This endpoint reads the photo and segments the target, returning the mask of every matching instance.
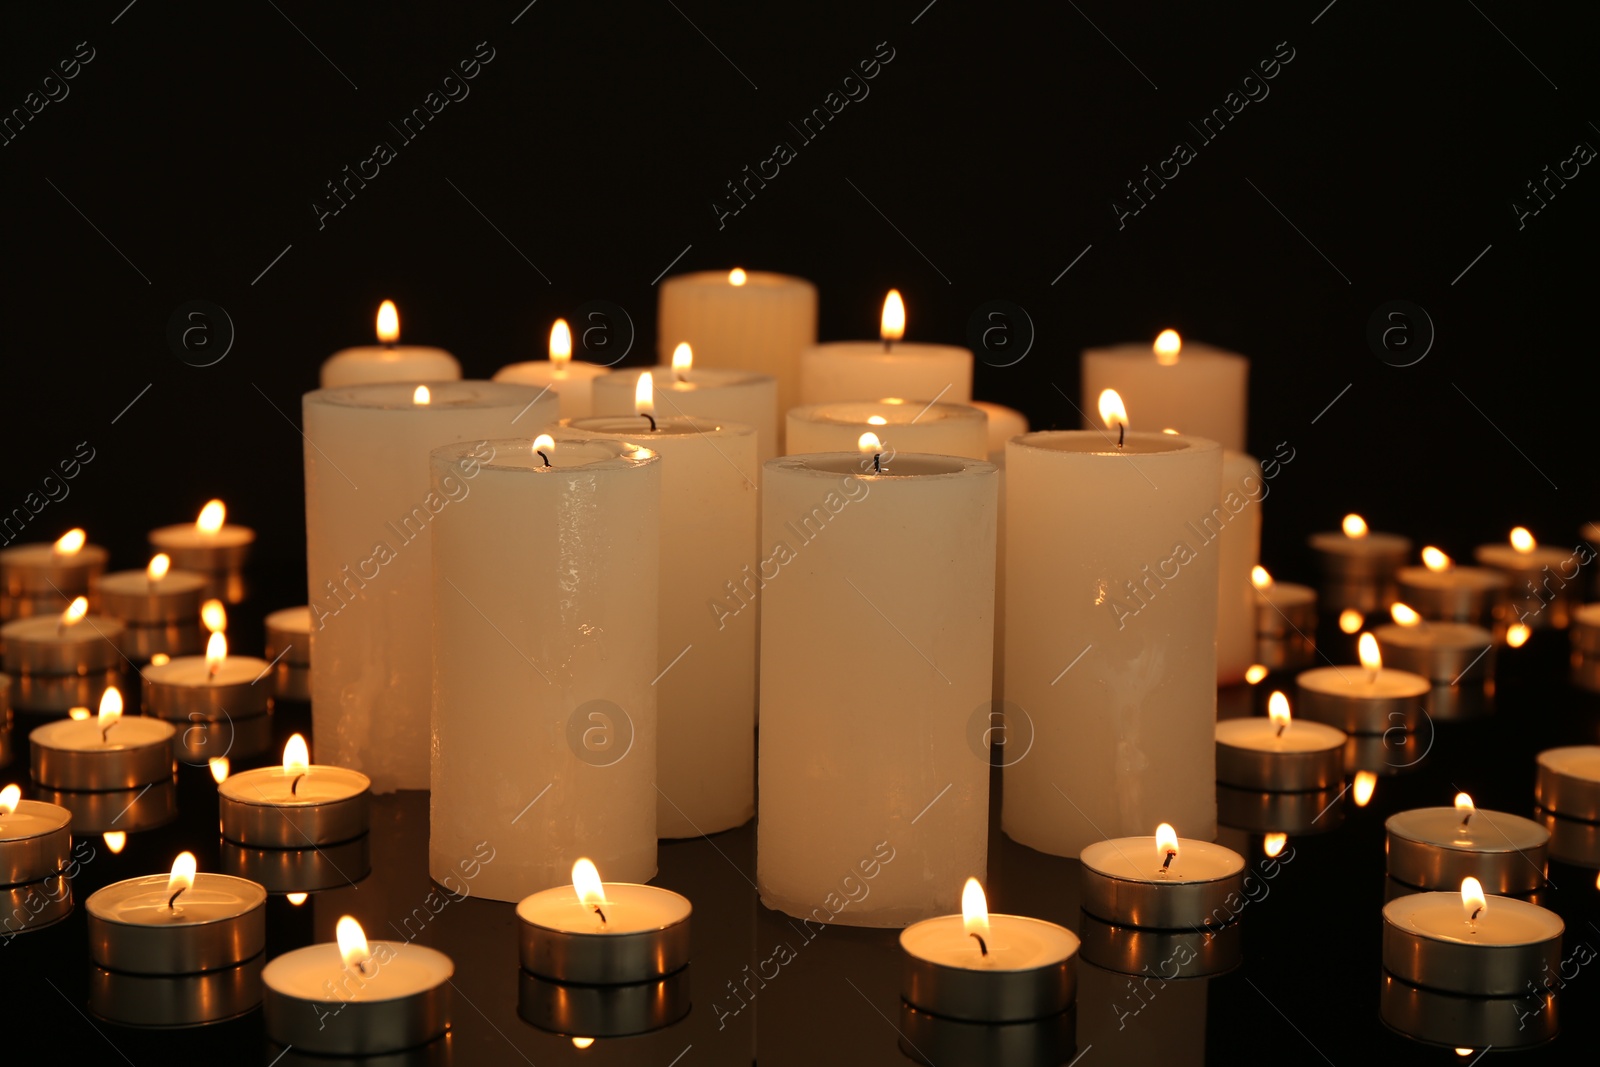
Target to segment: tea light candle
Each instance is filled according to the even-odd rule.
[[[1559,916],[1539,906],[1510,897],[1485,895],[1476,879],[1468,877],[1457,892],[1431,892],[1401,896],[1383,906],[1383,964],[1388,971],[1404,981],[1440,991],[1471,996],[1513,996],[1525,993],[1530,982],[1538,983],[1542,975],[1559,971],[1564,924]]]
[[[1510,588],[1506,595],[1507,608],[1514,619],[1533,628],[1563,628],[1567,626],[1571,608],[1581,601],[1581,587],[1574,580],[1579,564],[1573,553],[1556,547],[1540,545],[1527,529],[1519,526],[1512,530],[1507,543],[1482,545],[1474,551],[1478,563],[1504,572],[1510,580]]]
[[[256,536],[254,530],[243,525],[225,524],[226,510],[221,499],[213,499],[203,506],[196,523],[161,527],[149,532],[149,542],[153,548],[170,556],[173,564],[179,570],[212,573],[236,570],[244,565]]]
[[[1397,602],[1389,608],[1394,622],[1376,627],[1372,631],[1384,660],[1399,669],[1423,676],[1434,682],[1452,685],[1462,682],[1478,682],[1494,676],[1495,644],[1493,633],[1479,626],[1463,622],[1428,622],[1407,604]]]
[[[185,1028],[231,1020],[252,1011],[260,1004],[262,959],[258,956],[235,966],[196,974],[174,975],[132,975],[91,965],[89,976],[88,1005],[91,1015],[120,1025],[150,1029]]]
[[[1570,620],[1569,635],[1571,646],[1571,678],[1574,685],[1592,692],[1600,692],[1600,604],[1586,604],[1573,609]],[[1516,641],[1511,647],[1519,647],[1522,641]],[[1521,633],[1525,641],[1526,631],[1525,627]],[[1508,643],[1512,642],[1508,633]]]
[[[1358,643],[1361,666],[1314,668],[1297,675],[1297,701],[1305,718],[1337,726],[1350,733],[1383,734],[1397,726],[1408,730],[1416,726],[1422,714],[1421,698],[1432,689],[1428,679],[1411,672],[1384,667],[1376,639],[1371,633],[1363,633]]]
[[[1506,573],[1489,567],[1459,566],[1446,554],[1434,546],[1426,546],[1421,550],[1422,566],[1403,567],[1397,573],[1397,596],[1425,619],[1483,625],[1491,623],[1510,586],[1510,579]]]
[[[71,813],[66,809],[53,804],[21,799],[21,789],[13,784],[0,789],[0,886],[39,881],[65,869],[72,855]]]
[[[451,1029],[450,988],[455,966],[448,955],[413,942],[368,941],[358,921],[345,915],[336,924],[337,943],[322,943],[292,951],[272,959],[262,971],[264,1023],[268,1039],[303,1052],[322,1055],[369,1056],[401,1051],[429,1043]]]
[[[649,370],[622,370],[595,383],[593,394],[593,414],[597,416],[634,416],[642,375],[651,374],[653,411],[663,417],[684,417],[748,425],[755,429],[757,462],[761,464],[779,454],[781,429],[778,405],[779,380],[770,374],[760,374],[752,371],[696,366],[694,353],[688,344],[679,344],[672,363]],[[742,472],[754,480],[759,480],[759,470]]]
[[[7,598],[40,599],[68,599],[88,593],[93,580],[105,571],[108,554],[103,547],[87,543],[85,531],[74,528],[52,543],[23,544],[0,549],[0,589]]]
[[[1293,722],[1287,698],[1282,692],[1271,693],[1268,718],[1237,718],[1216,723],[1216,753],[1217,781],[1230,786],[1274,792],[1298,792],[1326,789],[1343,778],[1343,752],[1348,736],[1341,730],[1317,722]]]
[[[118,882],[98,890],[86,900],[90,954],[95,963],[112,970],[136,974],[190,974],[232,966],[259,955],[265,947],[265,890],[254,882],[222,874],[196,872],[195,855],[184,851],[174,861],[170,875],[147,876]]]
[[[1298,669],[1310,666],[1316,655],[1317,598],[1314,589],[1304,585],[1276,581],[1265,568],[1258,565],[1251,570],[1251,582],[1255,597],[1256,661],[1267,669]]]
[[[519,954],[522,967],[531,973],[558,981],[590,985],[609,985],[649,981],[678,970],[689,962],[691,902],[679,894],[656,886],[602,881],[594,863],[581,857],[572,867],[572,884],[536,892],[518,903]]]
[[[988,457],[993,461],[1003,461],[1006,444],[1011,438],[1028,433],[1030,428],[1028,421],[1022,413],[1011,408],[985,401],[973,400],[970,404],[985,413],[987,419]]]
[[[949,345],[903,342],[907,317],[900,293],[891,289],[885,301],[880,326],[881,342],[834,342],[808,347],[800,355],[800,404],[807,405],[884,397],[905,397],[926,402],[936,400],[966,404],[971,398],[973,355],[969,349]]]
[[[612,372],[610,367],[572,360],[572,341],[570,328],[564,319],[556,319],[549,337],[549,360],[513,363],[495,372],[492,380],[552,389],[559,401],[559,413],[562,418],[582,418],[593,414],[592,387],[594,380]]]
[[[88,598],[79,595],[60,615],[12,620],[0,628],[0,638],[4,647],[3,662],[5,671],[15,674],[61,675],[88,674],[117,667],[123,661],[119,646],[125,630],[124,623],[115,619],[88,614]]]
[[[384,300],[376,315],[376,333],[379,344],[349,348],[336,352],[323,363],[320,372],[320,385],[323,389],[365,384],[399,382],[409,383],[454,381],[461,379],[461,368],[452,354],[441,348],[399,344],[400,331],[398,311],[393,301]]]
[[[92,791],[131,789],[169,779],[173,772],[172,742],[176,731],[171,723],[148,717],[124,718],[122,696],[115,687],[105,690],[96,719],[65,719],[39,726],[30,733],[31,776],[42,785],[61,790]]]
[[[1106,921],[1126,926],[1175,929],[1221,925],[1235,910],[1226,906],[1229,895],[1242,893],[1244,860],[1237,852],[1213,843],[1179,838],[1171,824],[1162,823],[1153,836],[1129,837],[1098,841],[1083,849],[1081,856],[1083,884],[1083,909]]]
[[[1090,402],[1107,388],[1117,390],[1130,410],[1138,414],[1142,425],[1179,428],[1183,433],[1219,442],[1225,450],[1242,451],[1246,448],[1248,359],[1241,355],[1208,345],[1183,340],[1176,330],[1163,330],[1153,345],[1131,344],[1083,351],[1081,367],[1081,395]],[[1085,429],[1097,427],[1090,411],[1085,411]]]
[[[1411,540],[1399,535],[1371,531],[1360,514],[1345,515],[1340,531],[1313,534],[1308,540],[1323,571],[1323,600],[1330,609],[1351,608],[1369,612],[1385,609],[1396,597],[1395,579],[1396,573],[1411,550]]]
[[[181,721],[236,719],[265,714],[270,704],[270,686],[256,684],[264,679],[270,668],[269,662],[256,657],[228,655],[226,635],[219,631],[210,635],[205,656],[179,656],[163,664],[146,667],[143,672],[143,704],[147,713],[160,718]]]
[[[308,605],[274,611],[265,618],[266,645],[265,657],[273,666],[273,693],[280,698],[305,702],[310,700],[311,674],[311,613]]]
[[[285,747],[282,765],[243,771],[230,776],[218,786],[221,833],[226,840],[264,848],[305,849],[351,840],[367,832],[370,780],[359,772],[340,767],[310,764],[306,742],[300,734],[293,735]]]
[[[875,432],[886,449],[896,452],[930,453],[984,459],[988,458],[987,421],[981,410],[967,404],[931,403],[892,398],[880,400],[839,401],[793,408],[786,415],[785,454],[853,451],[862,433]]]
[[[899,935],[903,963],[901,992],[906,1004],[945,1018],[990,1023],[1009,1023],[1045,1018],[1063,1012],[1073,1003],[1076,991],[1076,959],[1080,944],[1077,935],[1054,923],[1027,917],[989,913],[984,893],[976,878],[968,878],[962,894],[962,914],[933,917],[908,926]]]
[[[1511,894],[1529,893],[1544,885],[1549,831],[1533,820],[1501,812],[1476,809],[1468,793],[1458,793],[1453,808],[1435,807],[1408,810],[1391,816],[1385,823],[1387,870],[1392,879],[1426,890],[1456,889],[1466,877],[1474,877],[1492,892]]]
[[[202,575],[180,570],[171,570],[171,559],[164,553],[158,553],[144,571],[125,571],[104,575],[95,582],[95,593],[104,614],[130,624],[143,625],[192,622],[198,615],[206,580]]]
[[[1561,816],[1600,823],[1600,745],[1579,745],[1551,748],[1540,752],[1536,760],[1535,794],[1539,805]]]

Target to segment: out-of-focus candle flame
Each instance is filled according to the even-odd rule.
[[[1268,718],[1271,723],[1279,728],[1280,735],[1290,724],[1292,720],[1289,702],[1287,696],[1282,691],[1274,691],[1269,698]]]
[[[431,404],[431,392],[426,384],[419,384],[414,391],[412,400],[415,406],[426,406]]]
[[[150,663],[151,666],[158,666],[163,665],[169,662],[171,657],[165,653],[154,653],[151,658]],[[84,717],[88,717],[86,713]]]
[[[576,894],[581,904],[587,908],[599,908],[606,903],[602,880],[595,864],[587,858],[581,858],[574,863],[572,874],[572,883]]]
[[[1506,641],[1510,648],[1520,648],[1526,643],[1531,635],[1531,629],[1525,624],[1519,622],[1511,625],[1508,629],[1506,635]]]
[[[1279,832],[1265,834],[1263,849],[1266,856],[1275,857],[1279,855],[1287,845],[1287,834]]]
[[[1098,399],[1098,412],[1107,429],[1115,429],[1119,426],[1126,426],[1128,422],[1128,417],[1126,409],[1121,397],[1115,389],[1107,389],[1102,391]]]
[[[962,910],[964,931],[968,936],[975,935],[983,940],[982,954],[987,955],[986,943],[990,936],[990,925],[986,897],[982,887],[976,878],[970,877],[965,882],[962,894]]]
[[[1472,1056],[1475,1051],[1474,1049],[1461,1047],[1454,1048],[1455,1054],[1459,1057],[1466,1058]]]
[[[885,417],[878,415],[873,415],[868,417],[866,421],[869,425],[884,426],[888,425],[888,421]]]
[[[173,862],[166,891],[170,898],[193,887],[198,861],[192,852],[185,851],[180,853]]]
[[[392,345],[399,341],[400,331],[399,318],[396,304],[391,300],[384,300],[378,310],[376,320],[376,333],[378,341],[383,344]]]
[[[578,1049],[586,1049],[592,1046],[595,1040],[593,1037],[577,1036],[570,1039],[574,1047]],[[732,283],[736,285],[744,283],[742,281]]]
[[[655,410],[653,395],[654,386],[652,372],[646,371],[641,373],[636,384],[634,403],[636,415],[653,415]]]
[[[359,922],[353,916],[345,915],[336,922],[336,939],[344,966],[361,970],[371,957],[371,953],[366,936]]]
[[[1356,806],[1363,807],[1367,805],[1374,793],[1377,782],[1377,777],[1372,771],[1358,771],[1355,776],[1352,788],[1353,799]]]
[[[80,596],[75,598],[63,612],[60,622],[62,628],[73,626],[80,622],[88,613],[88,602],[86,597]]]
[[[171,561],[169,556],[164,553],[157,553],[150,561],[147,567],[147,578],[151,583],[158,582],[169,573]]]
[[[212,633],[222,632],[227,627],[227,616],[225,607],[222,601],[218,599],[211,599],[204,602],[201,609],[201,620],[206,629]]]
[[[205,652],[205,660],[208,677],[214,677],[226,661],[228,652],[227,639],[223,631],[212,632],[208,640]]]
[[[282,765],[286,774],[308,771],[309,766],[309,753],[307,744],[304,736],[296,732],[287,742],[284,751]]]
[[[118,854],[126,847],[127,835],[125,831],[108,831],[103,834],[103,840],[108,850],[114,854]]]
[[[693,368],[693,355],[691,346],[686,342],[681,342],[675,347],[671,361],[671,367],[675,374],[680,378]]]
[[[85,721],[91,717],[91,713],[87,707],[76,707],[69,709],[68,716],[73,721]]]
[[[548,456],[549,452],[554,450],[555,443],[554,438],[548,434],[540,434],[533,441],[532,449],[536,454],[541,453],[546,465],[549,465]]]
[[[1360,611],[1350,608],[1342,610],[1338,619],[1339,630],[1346,634],[1354,634],[1360,630],[1364,622],[1364,617]]]
[[[1164,865],[1170,856],[1175,857],[1179,849],[1179,840],[1176,830],[1170,823],[1160,823],[1154,834],[1157,857]]]
[[[211,774],[215,782],[220,784],[226,781],[230,773],[230,762],[228,756],[211,757],[208,762]]]
[[[1359,514],[1352,513],[1346,515],[1342,521],[1342,530],[1346,537],[1356,539],[1365,537],[1368,532],[1368,527],[1365,521]]]
[[[287,893],[285,898],[291,905],[298,906],[303,905],[308,898],[308,894],[304,892]]]
[[[1518,526],[1511,531],[1509,540],[1514,550],[1522,554],[1530,553],[1535,548],[1537,543],[1531,532],[1524,527]]]
[[[1481,883],[1477,878],[1469,876],[1463,879],[1461,886],[1461,895],[1463,908],[1470,922],[1476,920],[1486,910],[1487,902]]]
[[[569,324],[563,319],[557,318],[550,331],[548,347],[549,359],[558,369],[563,368],[570,362],[572,353],[572,340]]]
[[[59,555],[75,555],[80,551],[86,542],[86,532],[80,528],[75,528],[66,532],[54,543],[53,552]]]
[[[1259,590],[1264,590],[1272,587],[1274,581],[1269,572],[1263,567],[1259,565],[1252,566],[1251,577],[1252,585]]]
[[[870,432],[865,432],[858,437],[858,450],[864,454],[869,454],[881,452],[883,446],[877,434]]]
[[[102,696],[98,709],[97,720],[98,726],[103,736],[113,726],[119,721],[123,713],[124,703],[120,691],[117,687],[113,686],[107,688]]]
[[[729,283],[735,287],[742,286],[747,283],[748,277],[747,272],[741,268],[736,267],[729,272],[728,279]]]
[[[1454,565],[1452,559],[1441,550],[1433,546],[1425,546],[1421,551],[1421,557],[1424,565],[1430,572],[1441,573],[1451,570]]]
[[[1402,602],[1395,602],[1390,609],[1391,617],[1396,624],[1405,627],[1411,627],[1420,625],[1422,621],[1420,614]]]
[[[1268,669],[1265,665],[1259,664],[1253,664],[1246,669],[1245,678],[1248,684],[1254,685],[1266,678],[1269,673]]]
[[[204,505],[197,519],[196,528],[203,535],[214,535],[220,531],[224,524],[226,510],[223,501],[219,499],[213,499]]]
[[[1172,329],[1164,329],[1157,337],[1153,345],[1153,351],[1159,364],[1165,366],[1171,366],[1178,363],[1182,345],[1181,337],[1177,331]]]
[[[903,338],[906,326],[906,313],[901,295],[897,290],[891,289],[886,296],[881,317],[880,337],[887,342],[899,341]]]
[[[1358,657],[1362,666],[1368,671],[1369,675],[1375,675],[1382,667],[1382,661],[1380,651],[1375,637],[1370,633],[1362,633],[1358,640]]]
[[[8,816],[14,813],[21,798],[21,788],[13,783],[0,790],[0,816]]]

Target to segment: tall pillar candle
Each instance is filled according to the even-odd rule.
[[[970,401],[973,373],[973,354],[967,349],[951,345],[902,342],[906,319],[904,306],[897,291],[891,291],[884,305],[879,342],[833,342],[810,347],[801,354],[800,405],[888,397],[964,403]]]
[[[1220,554],[1217,641],[1217,684],[1232,685],[1244,681],[1246,670],[1255,662],[1257,643],[1257,596],[1250,576],[1259,559],[1262,519],[1261,503],[1266,491],[1259,463],[1246,453],[1224,450],[1220,507],[1198,524],[1205,532],[1217,531]]]
[[[763,903],[792,915],[864,926],[897,926],[957,910],[959,888],[970,872],[986,870],[988,755],[972,738],[987,738],[991,667],[996,469],[984,460],[902,453],[883,459],[879,474],[869,453],[822,453],[773,459],[764,469],[760,588],[762,637],[757,878]],[[840,878],[873,877],[871,893],[840,909]]]
[[[759,483],[759,464],[779,454],[780,433],[778,380],[771,375],[742,370],[692,367],[674,372],[670,367],[620,371],[594,382],[592,412],[597,416],[633,416],[639,379],[646,371],[652,375],[654,411],[661,417],[686,417],[751,425],[756,430],[757,469],[744,472]]]
[[[983,411],[987,418],[989,456],[992,462],[1002,462],[1006,443],[1012,437],[1030,432],[1028,421],[1022,413],[1011,408],[988,402],[974,400],[971,405]]]
[[[460,365],[450,352],[436,347],[399,344],[400,330],[398,312],[393,302],[385,300],[380,307],[375,321],[378,344],[341,349],[322,363],[319,385],[324,389],[364,384],[400,382],[413,384],[460,380]]]
[[[1216,828],[1214,741],[1219,554],[1205,521],[1218,508],[1223,450],[1213,441],[1183,435],[1128,433],[1121,449],[1115,437],[1095,430],[1029,433],[1008,443],[1006,698],[1032,722],[1033,746],[1026,756],[1006,767],[1002,829],[1016,841],[1054,855],[1073,856],[1102,838],[1143,834],[1164,819],[1178,820],[1197,839],[1210,840]]]
[[[487,846],[495,853],[473,882],[473,894],[508,902],[569,882],[574,861],[587,856],[618,881],[647,882],[656,872],[657,624],[662,460],[653,452],[607,441],[554,441],[543,435],[536,452],[527,440],[489,442],[495,456],[482,464],[470,496],[440,514],[433,543],[432,615],[436,627],[429,867],[442,883]],[[438,449],[431,460],[436,486],[441,490],[473,453],[471,444]],[[316,676],[326,669],[319,649]]]
[[[563,438],[635,443],[661,455],[661,515],[657,706],[657,831],[660,837],[683,838],[729,829],[746,823],[755,813],[756,609],[747,602],[757,578],[758,501],[755,483],[741,472],[755,468],[755,432],[748,425],[658,416],[653,432],[641,416],[564,420]]]
[[[801,350],[815,344],[817,329],[817,290],[810,281],[787,275],[736,268],[730,272],[706,271],[671,277],[661,283],[658,310],[658,363],[670,365],[672,353],[680,342],[689,342],[702,366],[710,369],[743,370],[777,378],[778,412],[800,403],[799,364]],[[684,411],[686,415],[735,418],[710,412]]]
[[[1241,355],[1200,343],[1182,341],[1174,330],[1166,330],[1152,347],[1134,343],[1083,351],[1081,379],[1085,428],[1099,427],[1089,404],[1105,389],[1115,389],[1142,425],[1176,429],[1183,433],[1217,441],[1225,448],[1241,452],[1246,446],[1249,359]]]
[[[554,391],[559,396],[560,414],[563,418],[585,417],[592,413],[592,386],[595,379],[611,373],[610,367],[572,360],[572,342],[570,328],[565,320],[557,319],[550,333],[548,360],[520,362],[503,367],[493,375],[495,381],[536,386]]]
[[[379,384],[314,391],[303,400],[308,579],[312,615],[311,650],[318,666],[312,677],[313,727],[320,757],[327,763],[364,771],[373,781],[375,792],[427,787],[433,619],[429,616],[430,532],[437,517],[461,506],[474,487],[475,463],[464,466],[447,486],[431,487],[428,453],[439,445],[537,432],[557,417],[556,399],[530,386],[468,381],[417,387],[407,384]]]
[[[874,432],[886,448],[899,453],[925,453],[988,459],[987,416],[973,405],[892,399],[841,401],[792,408],[787,414],[786,454],[855,450],[861,433]]]

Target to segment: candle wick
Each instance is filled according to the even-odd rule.
[[[367,971],[367,965],[370,961],[370,957],[359,961],[358,961],[356,965],[358,972],[364,977],[371,977]]]
[[[881,453],[875,453],[873,459],[875,473],[882,473],[881,462]]]
[[[675,375],[676,381],[680,383],[687,383],[687,379],[685,374],[681,372],[677,372]]]
[[[110,722],[101,730],[102,736],[102,743],[108,743],[108,736],[109,730],[115,726],[120,722],[120,717]]]
[[[383,344],[384,349],[392,351],[396,348],[397,342],[395,341],[388,341]]]
[[[600,905],[595,905],[593,909],[600,919],[602,926],[606,924],[607,920],[602,908]]]
[[[170,896],[168,905],[169,910],[173,910],[177,899],[185,890],[187,886],[181,886]]]
[[[1467,827],[1473,813],[1472,811],[1468,811],[1464,816],[1461,825],[1464,830]]]
[[[1168,851],[1162,866],[1162,870],[1166,871],[1177,854],[1176,851]]]
[[[650,425],[650,430],[653,432],[657,431],[657,424],[655,418],[649,412],[641,412],[640,415],[648,420]]]
[[[291,794],[297,796],[297,790],[298,782],[306,776],[305,772],[301,772],[291,781]]]
[[[892,343],[892,339],[886,337],[884,340],[884,353],[891,353]]]
[[[1481,905],[1473,911],[1470,917],[1469,921],[1475,921],[1484,909]]]
[[[1126,423],[1119,423],[1119,429],[1118,448],[1121,449],[1124,445],[1126,427]]]
[[[980,954],[986,957],[988,952],[987,946],[984,938],[978,932],[969,932],[969,935],[977,941],[980,948]]]
[[[543,460],[545,467],[550,467],[551,465],[549,458],[542,450],[535,450],[537,455]]]
[[[1279,725],[1275,736],[1281,738],[1286,730],[1288,723],[1284,723]]]

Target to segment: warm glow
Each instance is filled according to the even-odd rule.
[[[1487,902],[1481,883],[1477,878],[1469,876],[1463,879],[1461,886],[1461,893],[1463,908],[1470,922],[1479,917],[1486,908]]]
[[[21,788],[13,783],[0,790],[0,816],[7,816],[14,813],[21,798]]]
[[[201,610],[201,619],[206,629],[213,634],[225,630],[227,623],[226,609],[222,601],[218,599],[210,599],[203,603]]]
[[[1179,435],[1180,431],[1174,428],[1163,428],[1162,433],[1168,435]]]
[[[906,325],[906,314],[902,298],[898,291],[891,289],[885,299],[881,319],[881,338],[886,341],[897,341],[903,338]]]
[[[594,1044],[595,1039],[591,1037],[575,1037],[571,1038],[572,1045],[578,1049],[586,1049],[590,1047]],[[734,271],[740,275],[740,280],[732,283],[738,285],[743,284],[743,271]]]
[[[1511,625],[1508,629],[1506,635],[1506,641],[1510,648],[1520,648],[1526,643],[1531,635],[1531,629],[1525,624],[1519,622]]]
[[[635,411],[637,415],[653,415],[655,410],[653,398],[653,373],[646,371],[640,374],[636,385],[634,401]]]
[[[1119,394],[1113,389],[1105,389],[1100,395],[1098,402],[1098,411],[1103,422],[1108,429],[1113,429],[1119,426],[1126,426],[1128,418],[1125,406]]]
[[[878,415],[873,415],[868,417],[866,421],[869,425],[884,426],[888,425],[888,421],[885,417]]]
[[[1269,673],[1268,669],[1265,665],[1259,664],[1252,664],[1246,671],[1244,677],[1248,684],[1254,685],[1266,678]]]
[[[214,676],[226,660],[228,652],[227,640],[225,633],[218,631],[212,633],[208,640],[205,652],[205,660],[208,676]]]
[[[304,772],[308,769],[310,760],[307,743],[303,735],[295,733],[286,744],[283,757],[283,768],[286,773]]]
[[[81,621],[88,613],[88,602],[86,597],[79,596],[72,600],[68,607],[63,612],[60,623],[63,628],[75,625]]]
[[[858,439],[858,450],[863,453],[881,453],[882,445],[881,441],[875,433],[865,431]]]
[[[91,713],[87,707],[75,707],[70,709],[68,713],[69,717],[72,721],[83,721],[87,720],[91,717]]]
[[[287,893],[285,898],[291,905],[298,906],[303,905],[308,898],[308,894],[304,892]]]
[[[729,283],[734,286],[743,286],[748,280],[747,272],[740,268],[735,267],[729,272],[728,279]]]
[[[1510,542],[1515,551],[1525,554],[1531,552],[1536,546],[1536,540],[1528,529],[1519,526],[1513,529],[1510,534]]]
[[[359,922],[353,916],[345,915],[336,922],[336,939],[345,968],[355,967],[359,968],[372,957],[365,934]]]
[[[1155,838],[1157,858],[1165,864],[1169,855],[1175,855],[1178,851],[1178,836],[1174,827],[1167,823],[1162,823],[1156,829]]]
[[[555,443],[553,437],[548,434],[540,434],[533,441],[533,450],[535,453],[546,452],[546,462],[548,462],[547,456],[549,451],[553,451]]]
[[[1390,613],[1394,622],[1403,627],[1411,627],[1419,625],[1422,620],[1421,615],[1404,603],[1396,602],[1390,607]]]
[[[153,654],[150,661],[150,666],[160,666],[170,662],[171,657],[167,654],[158,652]],[[84,709],[85,713],[84,717],[87,718],[87,709]]]
[[[572,874],[572,883],[578,899],[583,906],[592,908],[602,906],[605,902],[603,884],[595,864],[587,858],[581,858],[574,863]]]
[[[86,532],[80,528],[74,528],[65,533],[55,542],[53,551],[60,555],[74,555],[79,552],[86,542]]]
[[[1421,551],[1421,558],[1425,567],[1431,572],[1440,573],[1450,570],[1454,564],[1450,557],[1439,549],[1433,546],[1426,546]]]
[[[1252,585],[1259,590],[1269,589],[1274,583],[1270,574],[1263,566],[1257,565],[1252,567],[1251,576]]]
[[[671,367],[675,374],[681,377],[693,368],[693,355],[691,346],[686,342],[681,342],[675,347],[671,361]]]
[[[1289,701],[1284,693],[1280,691],[1274,691],[1269,698],[1269,709],[1268,714],[1270,722],[1281,730],[1289,726],[1291,722],[1291,715]]]
[[[379,342],[385,344],[394,344],[399,340],[400,332],[398,311],[393,301],[385,299],[381,304],[377,314],[376,325],[376,332]]]
[[[97,720],[99,728],[103,736],[113,726],[119,721],[123,713],[124,702],[119,689],[113,686],[107,688],[101,699],[98,710]]]
[[[1360,611],[1348,608],[1341,611],[1338,621],[1339,630],[1346,634],[1354,634],[1360,630],[1364,622],[1364,617]]]
[[[962,910],[964,930],[969,936],[974,934],[986,941],[990,938],[989,914],[985,895],[981,885],[976,878],[969,877],[965,882],[962,894]]]
[[[570,328],[566,320],[557,318],[550,331],[548,349],[550,361],[558,367],[563,367],[571,361],[572,345]]]
[[[1355,540],[1367,536],[1368,528],[1364,519],[1358,514],[1352,513],[1345,516],[1342,522],[1342,528],[1344,535]]]
[[[1472,1056],[1475,1050],[1468,1048],[1458,1047],[1454,1049],[1456,1056],[1464,1058]]]
[[[226,781],[230,773],[230,762],[227,756],[212,757],[208,762],[210,771],[216,783],[220,784]]]
[[[197,530],[204,535],[214,535],[220,531],[224,524],[226,511],[224,503],[219,499],[213,499],[203,506],[196,523]]]
[[[1280,832],[1266,834],[1263,843],[1263,849],[1266,856],[1275,857],[1279,855],[1287,845],[1287,834]]]
[[[418,385],[414,391],[413,396],[413,404],[417,406],[425,406],[431,404],[431,392],[427,385]]]
[[[1157,337],[1153,345],[1153,350],[1159,364],[1165,366],[1171,366],[1178,363],[1182,344],[1181,338],[1177,331],[1172,329],[1164,329]]]
[[[1382,661],[1376,638],[1370,633],[1362,633],[1358,641],[1358,657],[1362,666],[1370,672],[1376,672],[1382,668]]]
[[[103,840],[108,850],[114,854],[118,854],[126,847],[127,835],[125,831],[108,831],[103,834]]]
[[[151,560],[147,567],[147,576],[149,581],[153,583],[161,580],[169,573],[171,561],[166,553],[158,553]]]
[[[1463,814],[1463,822],[1469,819],[1475,812],[1474,802],[1468,793],[1459,792],[1454,799],[1454,806],[1456,811]]]
[[[172,866],[166,891],[169,898],[175,894],[192,888],[197,868],[197,860],[192,852],[184,851],[177,856]]]
[[[1377,776],[1372,772],[1363,770],[1358,772],[1355,776],[1352,789],[1354,803],[1359,807],[1365,807],[1373,796],[1377,782]]]

